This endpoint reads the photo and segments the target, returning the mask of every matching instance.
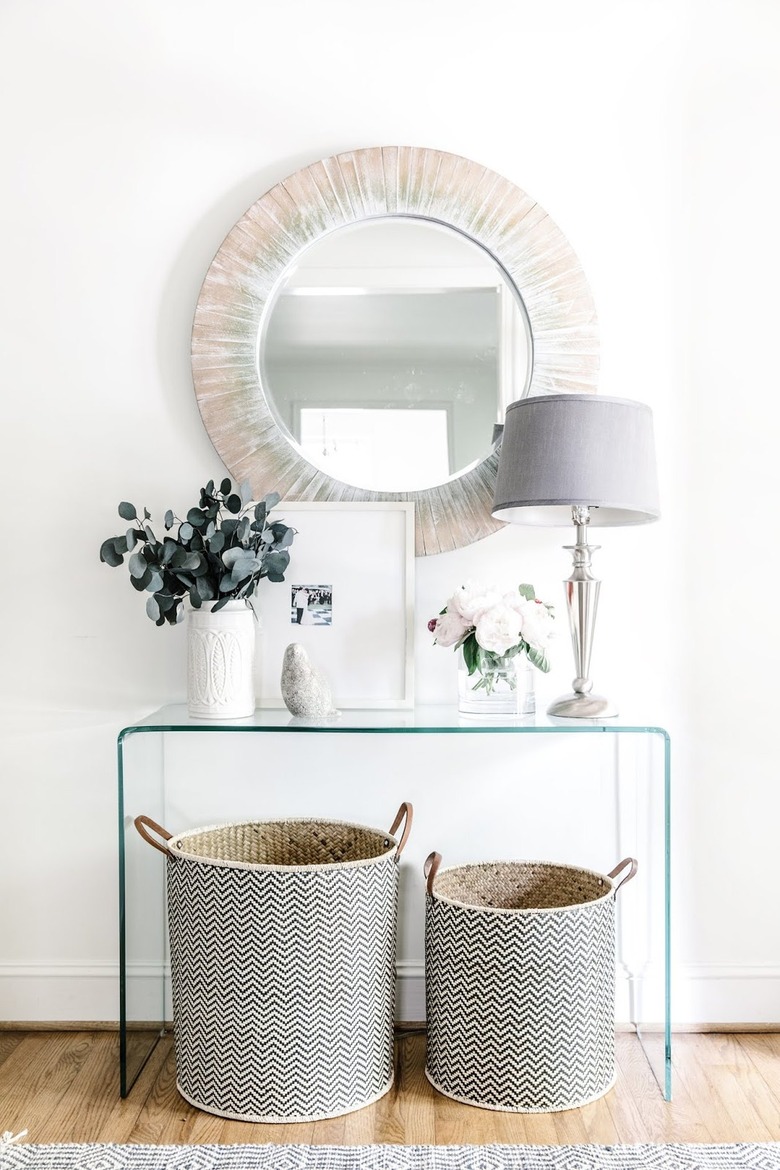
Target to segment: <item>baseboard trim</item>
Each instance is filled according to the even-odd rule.
[[[0,1021],[0,1028],[80,1029],[115,1028],[119,1012],[119,971],[117,962],[77,963],[0,963]],[[780,966],[764,964],[739,966],[722,964],[681,965],[674,970],[672,992],[672,1029],[676,1032],[780,1032],[780,1020],[776,1019],[780,1000]],[[425,1019],[424,965],[421,960],[400,960],[397,965],[397,1021],[420,1021]],[[160,979],[165,974],[160,964],[144,963],[128,967],[135,1013],[149,1022],[160,1009]],[[663,1017],[662,979],[656,968],[647,982],[646,1013],[656,1021]],[[632,1018],[625,992],[628,981],[620,975],[618,982],[618,1017],[624,1021]],[[643,1026],[647,1033],[663,1030],[659,1023]]]

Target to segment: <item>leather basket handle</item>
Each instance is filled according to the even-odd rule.
[[[389,835],[394,836],[403,821],[404,825],[402,834],[398,844],[394,860],[398,861],[407,841],[411,828],[413,817],[413,805],[409,802],[405,801],[401,805],[389,830]]]
[[[638,867],[638,863],[636,859],[628,857],[619,862],[609,873],[608,876],[614,879],[628,866],[630,866],[629,873],[615,886],[615,895],[619,889],[636,875]]]
[[[139,815],[134,820],[134,824],[138,832],[145,841],[156,849],[163,853],[166,857],[170,856],[169,850],[151,835],[147,830],[150,829],[161,837],[167,842],[171,839],[173,835],[146,815]]]
[[[440,853],[434,851],[429,854],[424,864],[423,871],[426,882],[426,888],[429,895],[433,895],[433,884],[440,865],[442,858]]]

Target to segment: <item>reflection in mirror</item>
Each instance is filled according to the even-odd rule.
[[[308,461],[337,480],[360,488],[392,492],[422,490],[456,478],[488,456],[507,404],[526,394],[531,370],[529,330],[523,304],[505,272],[483,248],[454,229],[417,217],[382,217],[338,229],[312,244],[285,273],[267,305],[259,334],[258,373],[275,419]]]

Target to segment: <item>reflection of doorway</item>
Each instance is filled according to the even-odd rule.
[[[430,409],[354,408],[304,408],[299,410],[300,446],[303,454],[323,470],[331,463],[334,478],[365,488],[379,490],[410,491],[446,481],[450,475],[449,411],[445,408]]]

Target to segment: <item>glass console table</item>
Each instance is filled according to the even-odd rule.
[[[402,799],[414,804],[414,824],[402,863],[398,958],[398,1019],[408,1023],[424,1020],[423,916],[424,898],[423,860],[433,848],[443,854],[443,866],[474,860],[522,858],[563,861],[605,872],[626,855],[638,857],[639,876],[618,895],[618,1020],[636,1031],[664,1099],[671,1100],[670,959],[670,740],[664,728],[640,722],[547,719],[543,716],[482,720],[460,715],[453,706],[420,707],[407,711],[346,711],[330,722],[295,719],[285,710],[259,710],[250,718],[228,722],[191,720],[184,705],[166,706],[118,734],[120,986],[120,1092],[126,1096],[171,1018],[163,856],[140,840],[132,821],[142,812],[175,833],[192,827],[236,820],[310,815],[388,828]]]

